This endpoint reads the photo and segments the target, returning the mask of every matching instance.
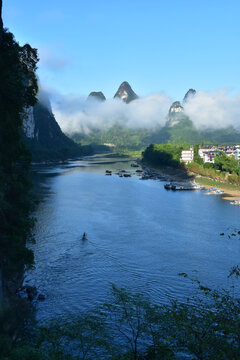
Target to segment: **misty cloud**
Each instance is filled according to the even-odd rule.
[[[190,99],[184,106],[185,114],[189,116],[189,117],[197,128],[203,130],[208,128],[219,129],[225,128],[229,126],[232,126],[239,130],[240,126],[240,94],[233,96],[230,95],[228,90],[222,89],[211,93],[202,91],[197,92],[195,96]]]
[[[51,89],[48,93],[52,102],[53,111],[59,124],[64,132],[70,133],[79,132],[89,133],[92,129],[108,129],[114,125],[119,125],[128,128],[143,128],[154,129],[157,127],[165,125],[168,112],[173,100],[162,93],[155,94],[142,98],[140,98],[127,104],[118,99],[109,99],[104,102],[101,102],[93,98],[86,101],[86,96],[72,95],[62,95]],[[195,96],[191,98],[184,105],[184,112],[193,122],[197,129],[201,130],[208,129],[221,129],[230,126],[240,129],[240,94],[233,96],[230,95],[228,90],[223,89],[213,92],[198,91]]]
[[[163,94],[159,93],[144,98],[140,98],[127,104],[116,98],[114,99],[109,99],[103,102],[93,99],[88,99],[75,96],[69,96],[55,95],[55,101],[53,104],[53,108],[55,116],[64,132],[70,133],[82,131],[88,133],[93,129],[107,129],[114,125],[119,125],[128,128],[153,128],[164,125],[166,120],[166,115],[172,102],[172,100]]]

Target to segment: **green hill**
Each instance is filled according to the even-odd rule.
[[[152,143],[158,144],[162,144],[170,142],[179,142],[179,141],[191,144],[195,144],[204,142],[207,143],[240,143],[240,133],[232,127],[229,127],[225,129],[218,130],[208,129],[210,130],[199,131],[195,128],[192,121],[188,117],[183,117],[179,122],[172,126],[164,125],[166,126],[156,129],[128,129],[118,126],[114,126],[106,131],[100,130],[93,131],[88,135],[76,133],[71,136],[73,140],[84,145],[96,144],[101,145],[112,144],[114,145],[113,149],[118,151],[126,149],[131,150],[140,150]]]

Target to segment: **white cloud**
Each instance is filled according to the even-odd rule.
[[[92,129],[107,129],[116,124],[129,128],[153,128],[160,125],[164,125],[166,119],[166,115],[172,102],[171,99],[163,94],[154,94],[147,97],[138,99],[127,104],[118,99],[109,99],[104,102],[101,102],[93,99],[87,101],[81,97],[73,96],[63,96],[55,94],[55,100],[53,104],[53,110],[57,120],[64,132],[72,133],[78,131],[83,131],[87,133]]]
[[[190,99],[184,106],[185,112],[193,122],[195,126],[199,129],[204,129],[208,128],[219,129],[225,128],[228,126],[232,126],[236,128],[240,128],[240,93],[234,96],[230,96],[229,91],[224,89],[209,93],[202,91],[197,92],[195,96]]]
[[[127,104],[118,99],[109,99],[103,102],[93,99],[86,101],[86,96],[74,95],[62,95],[51,89],[47,91],[51,98],[53,110],[57,120],[63,131],[68,133],[79,132],[89,133],[93,129],[107,129],[116,124],[120,125],[127,128],[144,128],[153,129],[159,126],[164,126],[169,109],[173,101],[163,93],[153,94],[144,98],[140,98]],[[240,130],[240,94],[231,97],[228,90],[223,89],[213,92],[198,91],[194,97],[190,98],[184,106],[185,112],[193,122],[197,129],[221,129],[232,126]]]

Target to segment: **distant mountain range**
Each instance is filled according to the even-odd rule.
[[[196,128],[191,120],[184,112],[184,106],[190,99],[196,95],[196,90],[191,88],[185,94],[182,101],[176,101],[170,106],[168,114],[166,114],[166,121],[164,126],[152,130],[146,129],[126,129],[118,125],[104,131],[96,130],[87,135],[80,133],[73,134],[72,137],[76,142],[80,141],[86,144],[100,144],[109,143],[113,144],[118,148],[140,149],[152,143],[162,143],[181,141],[193,144],[196,143],[206,142],[217,143],[240,143],[240,133],[231,126],[220,130],[208,129],[201,131]],[[139,98],[132,89],[128,82],[124,81],[120,86],[113,98],[118,98],[127,103],[129,103]],[[94,94],[95,98],[102,101],[106,99],[102,92],[95,92],[88,95]]]
[[[115,95],[114,94],[114,98],[118,98],[127,103],[129,103],[134,100],[138,98],[138,97],[132,89],[128,82],[126,81],[124,81],[119,87]],[[88,99],[95,98],[93,99],[102,101],[106,100],[105,96],[104,96],[103,92],[99,91],[98,92],[94,91],[89,94]]]
[[[33,161],[52,160],[57,160],[89,154],[97,150],[105,151],[108,149],[104,144],[113,144],[116,149],[130,149],[135,150],[142,149],[152,143],[164,143],[178,141],[183,141],[191,144],[205,142],[218,143],[240,143],[240,133],[232,127],[230,127],[220,130],[214,130],[210,129],[202,131],[197,130],[191,120],[184,112],[184,106],[197,92],[193,89],[189,89],[184,96],[182,101],[175,101],[170,107],[166,119],[165,125],[152,130],[143,128],[139,129],[127,129],[118,125],[113,126],[107,130],[92,130],[90,134],[76,133],[71,135],[71,139],[62,132],[52,112],[50,101],[44,93],[39,93],[39,101],[34,107],[27,110],[24,122],[24,134],[25,141],[32,153]],[[127,104],[139,98],[130,86],[128,82],[124,81],[119,87],[114,97],[120,99]],[[89,94],[87,101],[95,100],[103,102],[107,99],[101,91],[94,91]]]

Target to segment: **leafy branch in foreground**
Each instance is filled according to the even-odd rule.
[[[155,305],[145,296],[133,293],[125,289],[120,289],[113,285],[111,301],[94,311],[79,315],[53,320],[47,325],[36,327],[34,334],[34,340],[31,336],[31,342],[27,349],[35,354],[31,359],[69,359],[94,360],[98,359],[125,360],[150,360],[188,358],[201,360],[206,359],[222,360],[227,359],[240,359],[240,329],[239,325],[240,311],[240,299],[233,294],[224,290],[220,291],[214,290],[202,285],[198,280],[192,279],[185,273],[179,274],[191,280],[196,286],[199,293],[184,303],[173,300],[166,305]],[[235,267],[228,276],[239,276],[239,267]],[[22,349],[19,341],[12,351],[12,354]],[[8,359],[19,359],[9,355]],[[26,342],[23,348],[26,349]]]

